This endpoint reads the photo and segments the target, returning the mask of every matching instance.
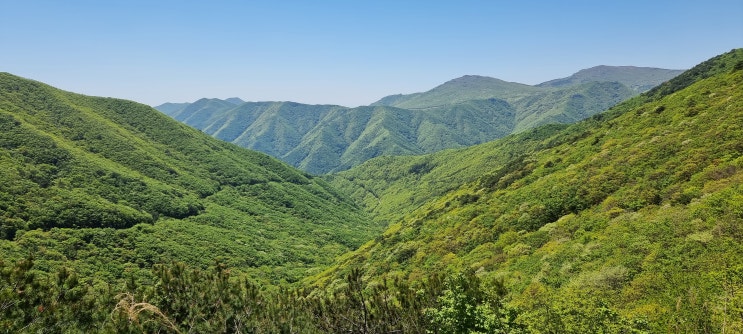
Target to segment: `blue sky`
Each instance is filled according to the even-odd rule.
[[[129,99],[152,105],[168,102],[191,102],[202,97],[226,98],[235,96],[251,101],[284,100],[317,104],[364,105],[390,94],[426,91],[446,81],[469,73],[529,84],[567,76],[579,70],[598,65],[629,65],[681,69],[690,67],[713,56],[743,46],[743,0],[725,1],[495,1],[188,1],[90,0],[40,1],[0,0],[0,70],[80,93]]]

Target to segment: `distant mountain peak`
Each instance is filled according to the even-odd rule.
[[[245,103],[245,101],[237,97],[231,97],[233,98],[228,98],[223,101],[225,101],[231,103],[235,105],[239,105]]]
[[[496,79],[494,80],[499,80],[499,79],[487,76],[479,75],[464,75],[460,77],[451,80],[449,81],[466,80],[491,80]]]
[[[398,94],[385,97],[370,105],[382,105],[416,109],[435,107],[454,104],[470,100],[480,100],[492,98],[503,99],[508,101],[538,89],[529,85],[511,82],[491,77],[478,75],[466,75],[447,81],[425,92],[402,95]]]
[[[466,75],[450,80],[439,86],[443,86],[449,84],[457,84],[478,83],[506,83],[506,81],[499,79],[487,76],[475,75]]]
[[[685,71],[648,67],[599,65],[581,70],[568,77],[552,80],[536,85],[539,87],[560,87],[583,84],[589,82],[620,82],[636,92],[643,92],[664,82],[669,80]]]

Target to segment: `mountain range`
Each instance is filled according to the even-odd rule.
[[[743,331],[743,104],[743,48],[714,57],[645,92],[577,122],[537,126],[477,145],[414,156],[380,155],[340,172],[314,177],[268,155],[223,142],[136,102],[75,94],[3,72],[0,78],[0,332],[184,333],[189,332],[322,333],[471,333],[734,333]],[[349,108],[316,105],[318,112],[295,116],[293,103],[254,103],[231,100],[203,100],[202,109],[218,113],[227,104],[247,109],[240,117],[259,119],[272,107],[273,129],[286,122],[308,122]],[[382,105],[354,108],[368,123],[398,123],[443,106],[437,104],[414,109]],[[453,101],[449,106],[466,105],[465,110],[499,108],[519,119],[515,103],[529,97],[514,95]],[[436,103],[448,90],[441,88],[427,96],[398,97],[396,103]],[[472,86],[489,78],[467,77],[455,82]],[[401,147],[409,131],[386,138]],[[188,104],[180,115],[203,121],[205,113],[187,113]],[[301,137],[285,131],[286,142]],[[181,105],[167,106],[175,113]]]
[[[377,156],[388,155],[415,155],[435,152],[444,149],[465,147],[488,141],[544,124],[553,123],[571,123],[592,115],[677,75],[683,71],[652,68],[599,66],[579,72],[568,78],[560,79],[533,86],[508,82],[493,78],[471,75],[452,80],[424,93],[388,96],[366,107],[350,108],[331,105],[309,105],[290,102],[251,102],[241,103],[237,100],[202,99],[192,103],[167,103],[154,108],[170,116],[217,138],[248,148],[267,153],[307,172],[319,174],[344,170]]]

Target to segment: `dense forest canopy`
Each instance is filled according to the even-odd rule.
[[[90,97],[64,92],[42,84],[7,74],[0,74],[0,163],[3,167],[0,185],[0,237],[11,242],[2,242],[4,258],[18,260],[33,252],[39,264],[52,268],[70,263],[87,275],[96,274],[105,263],[101,278],[121,278],[129,270],[148,270],[155,263],[183,261],[204,269],[220,256],[235,269],[269,281],[294,281],[307,275],[305,271],[329,264],[333,257],[358,246],[380,231],[381,226],[370,224],[358,207],[319,179],[297,170],[267,155],[222,142],[181,124],[144,105],[122,100]]]
[[[711,59],[645,93],[573,125],[546,125],[480,145],[426,155],[376,158],[341,173],[316,178],[271,157],[210,138],[143,105],[121,100],[77,95],[8,74],[0,76],[0,332],[35,332],[200,333],[204,332],[365,333],[556,333],[743,332],[743,101],[743,49],[737,49]]]

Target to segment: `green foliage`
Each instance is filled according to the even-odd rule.
[[[161,109],[176,119],[223,140],[270,154],[311,173],[324,173],[334,170],[343,170],[376,156],[419,154],[455,147],[463,147],[504,136],[513,130],[514,109],[504,101],[494,99],[466,101],[453,105],[423,110],[411,110],[387,107],[368,107],[350,108],[328,105],[307,105],[289,102],[258,102],[244,103],[237,106],[222,100],[202,99],[179,110],[168,104]]]
[[[141,282],[130,276],[124,284],[90,287],[89,283],[81,281],[75,272],[63,267],[54,275],[39,277],[34,272],[34,260],[29,258],[10,265],[0,262],[0,315],[0,329],[4,332],[33,332],[42,331],[65,332],[138,333],[248,332],[253,333],[377,333],[400,332],[412,333],[449,332],[446,323],[462,324],[461,330],[479,329],[491,332],[515,332],[519,327],[511,322],[519,315],[516,310],[503,311],[498,298],[506,293],[499,289],[496,299],[486,302],[484,288],[472,273],[445,276],[432,275],[412,286],[400,280],[371,285],[366,283],[360,270],[353,270],[344,281],[345,285],[335,291],[315,290],[309,293],[302,290],[285,288],[267,290],[242,277],[235,277],[223,263],[217,262],[205,270],[194,269],[182,263],[155,266],[152,270],[152,281]],[[464,314],[447,312],[453,306],[476,310],[475,318],[459,319]]]
[[[567,87],[555,90],[549,90],[531,95],[512,102],[518,112],[514,132],[519,132],[542,125],[555,123],[568,124],[577,122],[607,109],[637,94],[626,86],[617,82],[588,82],[579,85]]]
[[[481,289],[481,282],[473,272],[450,275],[446,279],[444,285],[445,289],[438,298],[439,307],[426,309],[425,313],[431,324],[434,333],[517,333],[523,328],[513,322],[517,312],[513,310],[506,310],[500,299],[505,295],[506,291],[502,281],[497,281],[489,288],[494,289],[495,296],[490,296]]]
[[[84,275],[95,275],[106,281],[121,279],[131,263],[146,269],[156,263],[179,260],[204,269],[217,257],[228,257],[227,264],[264,281],[295,281],[305,276],[307,270],[317,270],[345,251],[358,247],[381,229],[381,225],[369,224],[358,208],[323,182],[264,154],[247,150],[222,142],[183,125],[142,104],[107,98],[94,98],[64,92],[45,85],[6,74],[0,74],[0,231],[0,254],[9,260],[18,260],[30,252],[34,253],[40,266],[49,272],[69,265]]]
[[[265,332],[350,333],[397,332],[417,333],[518,332],[550,333],[739,332],[743,327],[743,156],[742,71],[737,70],[743,53],[735,50],[692,69],[691,74],[574,125],[549,125],[463,150],[449,150],[426,156],[380,157],[345,172],[327,177],[329,184],[268,157],[214,140],[135,103],[75,95],[5,74],[0,75],[0,234],[8,240],[0,240],[0,332]],[[381,106],[370,122],[401,121],[405,113]],[[336,185],[368,210],[374,221],[370,224],[358,208],[330,185]],[[359,246],[338,259],[336,266],[323,270],[333,257]],[[390,226],[387,231],[363,245],[382,225]],[[585,103],[585,97],[570,96],[570,104]]]
[[[676,75],[679,71],[627,67],[596,70],[596,74],[584,75],[569,84],[534,86],[505,82],[497,79],[475,76],[467,76],[453,80],[424,93],[385,98],[369,107],[347,108],[329,105],[307,105],[289,102],[255,102],[238,104],[216,99],[202,99],[188,105],[176,104],[165,104],[156,108],[174,118],[220,139],[269,154],[310,173],[324,173],[342,171],[375,157],[389,155],[397,156],[430,153],[446,149],[471,146],[541,125],[552,123],[572,123],[602,111],[621,101]]]
[[[101,291],[96,291],[87,285],[72,271],[65,267],[59,268],[55,275],[41,276],[33,271],[33,258],[28,257],[15,264],[7,264],[0,261],[0,330],[7,333],[46,331],[53,332],[92,331],[105,320],[105,315],[95,309],[96,302],[106,303],[107,298],[95,295]]]
[[[516,322],[532,332],[584,333],[589,332],[728,332],[741,326],[734,309],[740,286],[730,282],[728,269],[743,265],[740,222],[743,185],[743,139],[742,71],[732,70],[743,54],[736,49],[690,71],[694,77],[680,76],[666,84],[679,90],[663,95],[654,90],[574,125],[539,128],[463,150],[446,151],[419,157],[392,157],[372,159],[358,167],[329,177],[329,181],[367,207],[375,220],[391,224],[387,232],[340,260],[338,265],[311,279],[331,286],[335,276],[364,263],[370,276],[380,280],[390,276],[414,280],[425,272],[448,270],[475,270],[483,281],[502,279],[509,292],[505,305],[520,310]],[[432,314],[455,314],[455,309],[466,310],[467,299],[451,296],[445,302],[453,307]],[[416,173],[426,164],[426,174]]]
[[[712,58],[683,73],[673,80],[664,83],[650,90],[646,95],[650,98],[658,98],[666,96],[685,88],[698,81],[704,79],[723,73],[736,70],[739,66],[741,54],[743,53],[743,49],[734,49],[729,52]]]

